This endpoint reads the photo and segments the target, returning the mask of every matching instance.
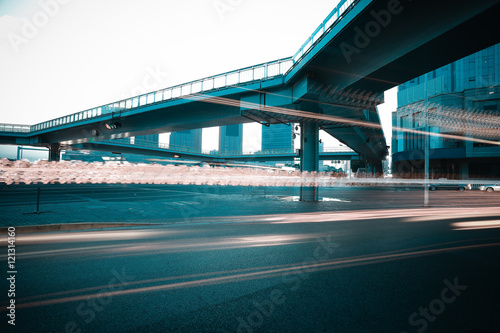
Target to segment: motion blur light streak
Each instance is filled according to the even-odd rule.
[[[276,187],[302,187],[306,186],[329,187],[344,187],[358,185],[406,186],[424,186],[424,179],[382,178],[355,178],[337,177],[328,172],[306,172],[282,170],[239,168],[211,168],[150,164],[123,164],[112,162],[101,163],[97,162],[50,162],[40,161],[32,164],[25,161],[16,161],[12,162],[6,159],[0,159],[0,183],[4,183],[8,186],[12,184],[46,184],[50,183],[69,184],[117,184],[134,185],[141,184],[200,185],[243,186]],[[160,191],[146,195],[141,198],[160,198],[164,194]],[[458,180],[443,180],[442,183],[448,185],[457,185]],[[293,201],[299,197],[283,196],[279,200],[289,200]],[[138,199],[134,196],[120,196],[120,200]],[[474,183],[480,185],[490,184],[489,181],[479,180]],[[67,201],[80,200],[80,195]],[[327,198],[323,201],[331,200]]]
[[[55,256],[60,254],[70,256],[74,255],[78,252],[86,253],[84,254],[89,255],[94,251],[97,253],[102,253],[103,250],[117,248],[122,247],[122,245],[113,245],[91,246],[81,247],[77,248],[65,249],[58,249],[42,251],[26,252],[21,252],[17,254],[18,257],[29,258],[35,258],[39,257],[46,258],[49,256]]]
[[[500,215],[500,207],[491,207],[478,209],[476,208],[456,208],[440,207],[438,208],[430,208],[425,210],[417,209],[380,209],[364,210],[342,211],[331,211],[311,213],[278,214],[258,215],[245,215],[229,216],[224,218],[224,223],[237,223],[241,222],[267,224],[292,223],[316,223],[346,221],[374,219],[379,219],[402,218],[404,223],[411,222],[428,221],[432,221],[435,216],[447,216],[452,218]],[[220,220],[220,218],[204,217],[202,222],[210,222],[213,220]]]
[[[162,253],[193,252],[197,252],[218,250],[239,249],[260,246],[279,246],[302,243],[313,242],[322,235],[316,234],[305,234],[301,235],[295,235],[273,236],[269,239],[267,236],[259,237],[247,237],[243,243],[242,239],[230,237],[215,238],[207,241],[205,238],[201,239],[195,239],[190,243],[178,243],[173,241],[168,244],[161,242],[151,243],[141,246],[136,245],[132,246],[116,247],[107,251],[110,255],[129,256],[136,256],[154,252],[155,254]],[[100,257],[106,257],[105,255]]]
[[[238,238],[237,240],[239,241],[255,243],[265,243],[270,242],[275,243],[286,242],[286,241],[302,239],[304,238],[303,235],[271,235],[267,236],[255,236]],[[307,235],[309,236],[314,237],[318,237],[321,235]]]
[[[374,264],[376,263],[429,255],[434,255],[457,251],[499,246],[500,243],[485,244],[462,246],[437,249],[403,253],[388,255],[374,255],[363,258],[333,260],[322,263],[318,262],[287,268],[274,269],[262,271],[212,278],[183,282],[131,289],[119,291],[98,293],[90,295],[84,295],[38,301],[16,305],[19,309],[44,306],[99,298],[119,296],[133,294],[195,287],[257,279],[275,277],[287,272],[292,272],[310,269],[321,270],[327,270],[345,268],[345,263],[350,267],[360,265]]]
[[[274,265],[262,267],[254,267],[239,269],[202,273],[193,274],[160,278],[137,281],[131,281],[126,284],[129,285],[147,284],[167,281],[188,279],[202,277],[213,276],[236,273],[248,272],[262,270],[267,270],[271,269],[280,268],[293,267],[299,265],[299,263],[292,263],[290,264]],[[107,287],[118,286],[122,284],[115,284],[109,285],[103,285],[85,288],[77,289],[45,294],[22,298],[19,299],[20,302],[27,302],[35,299],[46,298],[51,298],[57,296],[72,294],[77,294],[85,292],[103,289]]]
[[[422,216],[408,217],[404,219],[404,222],[412,223],[421,222],[439,221],[456,219],[463,218],[468,218],[473,217],[475,218],[479,215],[473,214],[451,214],[449,215],[440,215],[426,216]]]
[[[489,218],[498,218],[498,214],[451,214],[447,215],[441,215],[427,216],[423,216],[409,217],[404,219],[405,221],[403,222],[410,222],[408,223],[418,222],[441,221],[448,220],[452,220],[466,218],[476,218],[480,217]]]
[[[246,108],[250,110],[257,110],[296,117],[311,119],[328,121],[355,126],[380,129],[382,128],[381,124],[366,121],[340,117],[331,115],[321,114],[305,111],[294,110],[281,107],[272,107],[268,106],[262,107],[260,104],[248,102],[221,97],[213,97],[206,95],[195,95],[186,97],[186,99],[231,106],[242,108]],[[496,141],[488,140],[460,135],[433,132],[421,130],[393,126],[393,131],[398,131],[437,137],[482,143],[496,145],[500,145],[500,142]],[[494,127],[491,131],[498,131]]]
[[[349,200],[345,200],[334,198],[323,197],[320,201],[338,202],[348,203],[352,201]]]
[[[315,213],[316,214],[306,213],[288,214],[268,216],[264,218],[271,223],[294,223],[317,222],[349,221],[356,220],[377,219],[400,218],[405,218],[405,222],[432,221],[437,216],[442,216],[446,211],[453,215],[447,215],[448,218],[453,218],[468,217],[472,216],[477,217],[477,209],[473,208],[456,208],[452,209],[448,208],[435,208],[422,211],[419,209],[374,210],[366,211],[339,212]],[[482,214],[500,214],[500,208],[492,208],[490,209],[481,209]],[[416,218],[417,214],[424,215]]]
[[[34,244],[68,242],[106,241],[119,240],[125,240],[147,238],[151,236],[162,234],[178,234],[178,231],[168,231],[155,229],[155,231],[141,230],[122,231],[118,230],[102,231],[71,232],[52,234],[43,234],[21,235],[17,236],[17,242],[23,244]],[[6,243],[8,239],[1,239],[0,243]]]
[[[318,234],[305,235],[301,234],[299,235],[281,235],[259,236],[255,236],[239,238],[238,237],[237,242],[243,242],[247,244],[251,247],[268,246],[275,246],[293,244],[304,243],[317,238],[318,238],[322,235]]]
[[[211,276],[235,273],[264,270],[279,268],[295,267],[305,263],[301,262],[299,263],[291,263],[287,264],[266,266],[220,271],[193,274],[160,278],[145,280],[128,282],[128,285],[146,284],[166,281],[187,279],[201,277]],[[47,294],[37,295],[29,297],[20,298],[19,300],[21,303],[30,301],[35,299],[46,298],[71,294],[76,294],[105,288],[110,286],[108,285],[101,285],[99,286],[63,291]],[[394,254],[402,252],[419,250],[431,247],[436,247],[453,244],[461,243],[463,241],[454,241],[450,242],[440,243],[416,247],[378,253],[378,255],[383,255]],[[362,255],[360,256],[344,258],[345,259],[358,259],[369,258],[371,255]],[[472,239],[469,241],[482,241],[495,240],[495,238],[480,238],[476,239]],[[319,260],[316,262],[320,263],[331,262],[329,258],[324,260]]]
[[[455,229],[453,230],[468,230],[483,229],[500,228],[500,220],[495,220],[497,221],[482,221],[464,222],[460,222],[452,223],[452,225]]]
[[[109,258],[131,256],[139,256],[149,253],[153,253],[157,254],[162,253],[195,252],[214,250],[239,249],[260,246],[278,246],[310,242],[315,242],[317,238],[325,235],[314,233],[310,234],[271,235],[265,236],[252,236],[240,238],[232,237],[193,238],[188,242],[182,239],[175,239],[157,242],[146,241],[142,244],[127,245],[123,244],[99,246],[92,246],[73,248],[63,250],[57,249],[42,251],[19,253],[24,258],[45,257],[63,255],[74,256],[78,255],[83,256],[92,256],[94,251],[99,251],[100,258]],[[146,232],[151,238],[155,238],[160,233],[165,231],[160,230],[159,232],[151,231]],[[58,237],[56,243],[63,243],[64,241]],[[92,241],[91,237],[84,242]],[[143,239],[148,237],[144,235]]]

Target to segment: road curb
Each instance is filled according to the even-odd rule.
[[[70,231],[77,230],[96,229],[115,228],[137,226],[147,226],[158,225],[154,223],[110,223],[108,222],[104,223],[100,223],[96,222],[94,223],[78,223],[56,224],[41,225],[29,226],[14,226],[16,229],[16,234],[25,233],[49,232],[58,231]],[[0,232],[5,233],[9,227],[1,227]]]

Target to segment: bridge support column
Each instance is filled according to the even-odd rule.
[[[309,122],[303,121],[301,124],[301,139],[300,162],[300,168],[301,172],[307,171],[308,172],[317,172],[319,168],[319,125],[314,122]],[[303,201],[313,202],[318,201],[318,187],[313,184],[303,184],[301,185],[300,200]]]
[[[60,150],[61,152],[60,145],[58,144],[52,144],[48,147],[49,149],[49,161],[59,161],[60,159]]]
[[[467,162],[462,162],[461,165],[461,176],[463,180],[468,180],[469,178],[469,163]]]

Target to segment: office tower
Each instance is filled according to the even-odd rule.
[[[424,177],[424,156],[426,136],[418,131],[430,130],[429,143],[430,178],[464,179],[473,178],[500,178],[500,148],[497,144],[500,140],[500,107],[500,43],[481,51],[449,64],[403,84],[398,87],[398,107],[393,119],[393,124],[400,128],[394,131],[395,135],[392,146],[393,174],[405,177]]]
[[[156,146],[157,148],[159,141],[159,134],[153,134],[149,135],[137,136],[134,138],[134,144],[138,145],[147,146]]]
[[[202,129],[194,129],[192,130],[180,131],[176,132],[172,132],[170,136],[170,148],[182,150],[192,152],[201,152],[202,146]]]
[[[289,126],[285,124],[275,124],[268,127],[264,126],[262,128],[262,150],[265,151],[274,150],[289,151],[293,151],[294,147],[293,130],[294,132],[293,124]]]
[[[242,153],[243,139],[243,124],[237,124],[235,125],[221,126],[219,130],[219,153],[224,154],[238,155]]]

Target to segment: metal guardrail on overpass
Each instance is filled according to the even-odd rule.
[[[151,104],[170,100],[198,93],[211,91],[256,81],[260,81],[284,75],[290,71],[294,65],[302,59],[323,36],[337,23],[341,20],[344,16],[359,0],[340,0],[336,6],[295,54],[294,56],[216,75],[137,96],[101,106],[68,115],[33,125],[10,125],[0,126],[0,131],[9,132],[21,132],[26,133],[44,130],[67,124],[77,123],[82,121],[136,108]],[[22,130],[17,130],[18,126],[22,126]]]
[[[330,13],[326,18],[316,29],[313,33],[300,48],[294,55],[292,58],[294,64],[300,61],[312,48],[320,38],[324,36],[325,32],[327,32],[339,21],[340,21],[347,12],[350,7],[355,5],[359,0],[341,0],[337,5]]]
[[[30,125],[10,124],[0,124],[0,132],[5,132],[24,133],[29,133],[30,131],[31,126]]]
[[[293,64],[292,58],[290,57],[237,70],[213,76],[144,94],[76,113],[54,119],[31,126],[30,130],[33,132],[90,119],[117,112],[125,111],[155,103],[167,101],[203,92],[207,92],[256,81],[260,81],[283,75],[290,69]]]

